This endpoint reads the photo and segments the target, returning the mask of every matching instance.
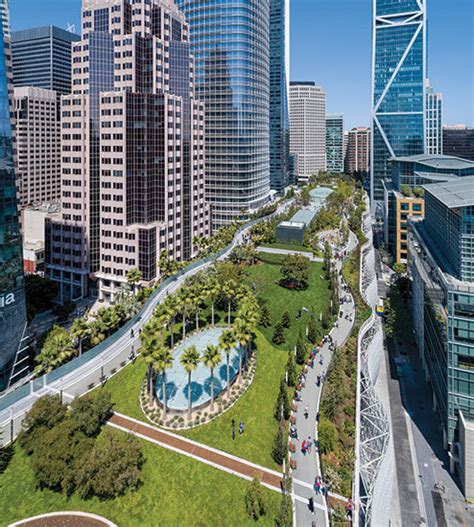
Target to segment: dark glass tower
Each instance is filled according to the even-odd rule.
[[[425,145],[425,89],[426,67],[426,0],[375,0],[374,5],[372,84],[372,116],[373,122],[371,174],[371,204],[384,199],[383,181],[390,177],[390,158],[424,153]]]
[[[28,356],[23,350],[22,341],[26,327],[26,311],[23,266],[22,245],[19,224],[16,189],[10,116],[9,84],[5,44],[3,36],[3,29],[0,29],[0,391],[1,393],[28,371]]]
[[[270,181],[271,189],[281,193],[291,182],[289,159],[289,94],[290,56],[289,49],[290,43],[289,36],[289,23],[290,11],[289,0],[270,0]]]

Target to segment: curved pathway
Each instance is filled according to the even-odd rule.
[[[329,521],[326,501],[322,495],[314,493],[314,485],[316,476],[321,476],[321,471],[319,455],[314,445],[310,453],[304,455],[301,450],[302,441],[310,437],[313,441],[317,435],[317,423],[316,418],[319,411],[323,383],[318,387],[316,383],[318,376],[326,372],[332,360],[332,353],[326,343],[316,357],[314,368],[309,368],[306,377],[305,387],[301,391],[302,401],[297,404],[297,411],[292,413],[296,418],[296,425],[298,433],[298,440],[292,439],[297,448],[296,453],[291,456],[297,461],[297,467],[292,473],[295,493],[307,499],[296,502],[296,526],[306,527],[311,526],[314,521],[318,527],[329,525]],[[344,303],[339,307],[342,314],[338,319],[338,324],[329,333],[338,347],[344,345],[352,330],[355,312],[352,294],[349,302]],[[346,252],[350,253],[357,247],[357,239],[351,231]],[[314,498],[315,512],[311,514],[308,505],[310,496]],[[339,288],[340,297],[342,298],[348,293],[343,292],[340,279]],[[336,268],[339,273],[342,267],[342,262],[336,261]],[[308,419],[304,415],[305,406],[309,408]],[[321,365],[319,361],[322,356],[323,364]],[[346,319],[346,315],[350,316],[350,320]],[[343,500],[346,498],[338,497]]]
[[[98,515],[75,511],[68,512],[62,511],[40,515],[22,520],[11,524],[10,527],[118,527],[114,523]]]
[[[7,394],[0,398],[0,435],[3,444],[13,440],[21,430],[21,423],[26,414],[40,397],[50,394],[61,394],[64,399],[68,401],[83,395],[105,380],[119,371],[130,361],[133,353],[139,349],[139,331],[151,318],[157,306],[165,298],[179,289],[188,278],[211,266],[214,262],[226,259],[236,246],[246,243],[248,232],[256,222],[264,221],[273,216],[281,213],[291,206],[293,199],[282,204],[272,215],[250,223],[236,234],[232,242],[220,256],[200,263],[170,281],[143,309],[135,321],[130,323],[123,329],[117,331],[122,333],[117,339],[111,338],[110,344],[104,341],[104,348],[93,358],[89,359],[94,350],[76,359],[76,367],[71,363],[71,371],[58,377],[54,371],[50,375],[56,378],[49,383],[47,375],[33,381]]]

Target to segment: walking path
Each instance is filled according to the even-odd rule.
[[[296,250],[265,247],[259,246],[261,247],[257,247],[257,251],[260,252],[273,254],[286,255],[300,255],[305,257],[314,262],[324,262],[324,259],[319,257],[314,256],[314,254],[310,252],[305,252]]]
[[[311,526],[314,521],[317,526],[329,525],[328,512],[324,495],[315,493],[314,487],[316,476],[322,476],[319,455],[314,441],[317,437],[317,423],[316,419],[319,411],[323,382],[317,387],[317,378],[327,372],[333,354],[329,349],[329,343],[325,343],[321,348],[315,359],[313,368],[308,368],[305,386],[301,391],[302,400],[297,405],[297,411],[293,414],[296,418],[296,426],[298,434],[298,440],[292,439],[296,446],[296,453],[292,455],[298,465],[292,474],[294,479],[305,483],[304,488],[295,485],[299,490],[300,495],[306,499],[296,501],[296,525],[303,527]],[[340,315],[337,324],[329,334],[332,338],[334,343],[339,347],[345,343],[351,332],[354,318],[354,301],[350,294],[350,302],[344,302],[340,307]],[[313,444],[310,452],[303,454],[301,447],[303,439],[312,439]],[[352,252],[357,245],[357,238],[351,233],[347,249],[348,253]],[[348,296],[340,281],[339,288],[340,299]],[[314,498],[315,512],[311,513],[308,506],[310,497]],[[336,261],[336,267],[338,274],[342,267],[342,262]],[[308,418],[305,417],[305,407],[308,411]]]

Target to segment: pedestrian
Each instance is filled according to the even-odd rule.
[[[132,340],[134,337],[134,331],[132,327],[131,331],[131,335],[130,333]]]
[[[232,438],[234,441],[236,436],[235,427],[235,420],[236,419],[232,418],[231,423],[231,428]]]
[[[243,421],[240,421],[239,424],[239,434],[242,435],[243,435],[244,431],[244,425]]]
[[[314,501],[313,497],[310,497],[309,499],[308,508],[309,506],[309,511],[312,513],[314,513]]]
[[[307,404],[304,409],[304,413],[305,419],[308,419],[309,413],[309,408]]]
[[[310,436],[308,436],[307,445],[307,446],[308,453],[312,453],[311,452],[312,441]]]

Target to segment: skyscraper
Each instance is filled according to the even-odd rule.
[[[60,122],[58,118],[58,99],[55,91],[40,88],[26,87],[19,88],[14,87],[14,107],[17,166],[17,177],[19,181],[20,199],[21,207],[55,201],[59,200],[61,192],[61,170],[60,166],[61,156],[61,146],[60,141],[61,135]]]
[[[0,20],[2,27],[4,37],[10,38],[10,23],[9,4],[9,0],[0,0]]]
[[[389,159],[398,156],[423,154],[425,150],[425,99],[424,92],[426,73],[426,0],[375,0],[373,18],[372,111],[372,120],[371,201],[373,206],[384,198],[383,183],[390,176]]]
[[[344,173],[344,118],[342,113],[328,113],[326,116],[326,155],[327,171],[334,173]]]
[[[99,298],[114,303],[118,287],[127,281],[127,272],[134,267],[141,270],[143,286],[150,286],[159,278],[158,262],[165,251],[170,258],[182,261],[194,256],[196,250],[194,238],[209,235],[209,209],[204,200],[204,108],[194,95],[194,64],[188,40],[188,29],[183,16],[170,0],[137,0],[132,4],[127,0],[83,0],[83,39],[73,45],[73,93],[62,98],[62,221],[47,223],[48,235],[46,248],[47,270],[50,277],[61,284],[61,300],[77,299],[87,294],[90,276],[96,281]]]
[[[80,36],[53,26],[48,26],[12,32],[12,49],[13,81],[15,87],[32,86],[56,91],[58,95],[58,105],[60,95],[66,95],[71,93],[71,78],[72,68],[76,68],[76,64],[71,66],[71,51],[73,43],[80,40]]]
[[[443,137],[442,130],[443,108],[443,94],[434,92],[434,91],[428,79],[426,81],[426,154],[431,155],[441,155],[443,152]]]
[[[368,174],[370,159],[370,139],[371,133],[370,128],[362,127],[354,128],[348,133],[347,167],[348,174],[358,174],[363,175]]]
[[[198,0],[176,0],[176,4],[184,14],[190,29],[191,48],[196,60],[196,95],[204,101],[206,116],[206,190],[207,200],[212,207],[213,227],[217,228],[241,217],[243,211],[255,211],[269,200],[270,186],[270,40],[269,28],[270,0],[216,0],[209,2]]]
[[[290,183],[289,148],[289,99],[290,57],[290,0],[270,0],[270,179],[271,189],[281,193]]]
[[[310,176],[326,170],[326,96],[323,90],[313,82],[292,82],[290,84],[290,152],[294,157],[295,171],[298,179],[305,182]]]
[[[10,114],[9,85],[11,81],[8,71],[2,27],[0,33],[0,186],[0,391],[1,393],[28,371],[28,357],[23,348],[22,343],[26,326],[26,311],[21,238],[19,224],[16,181],[14,167],[12,136]]]

